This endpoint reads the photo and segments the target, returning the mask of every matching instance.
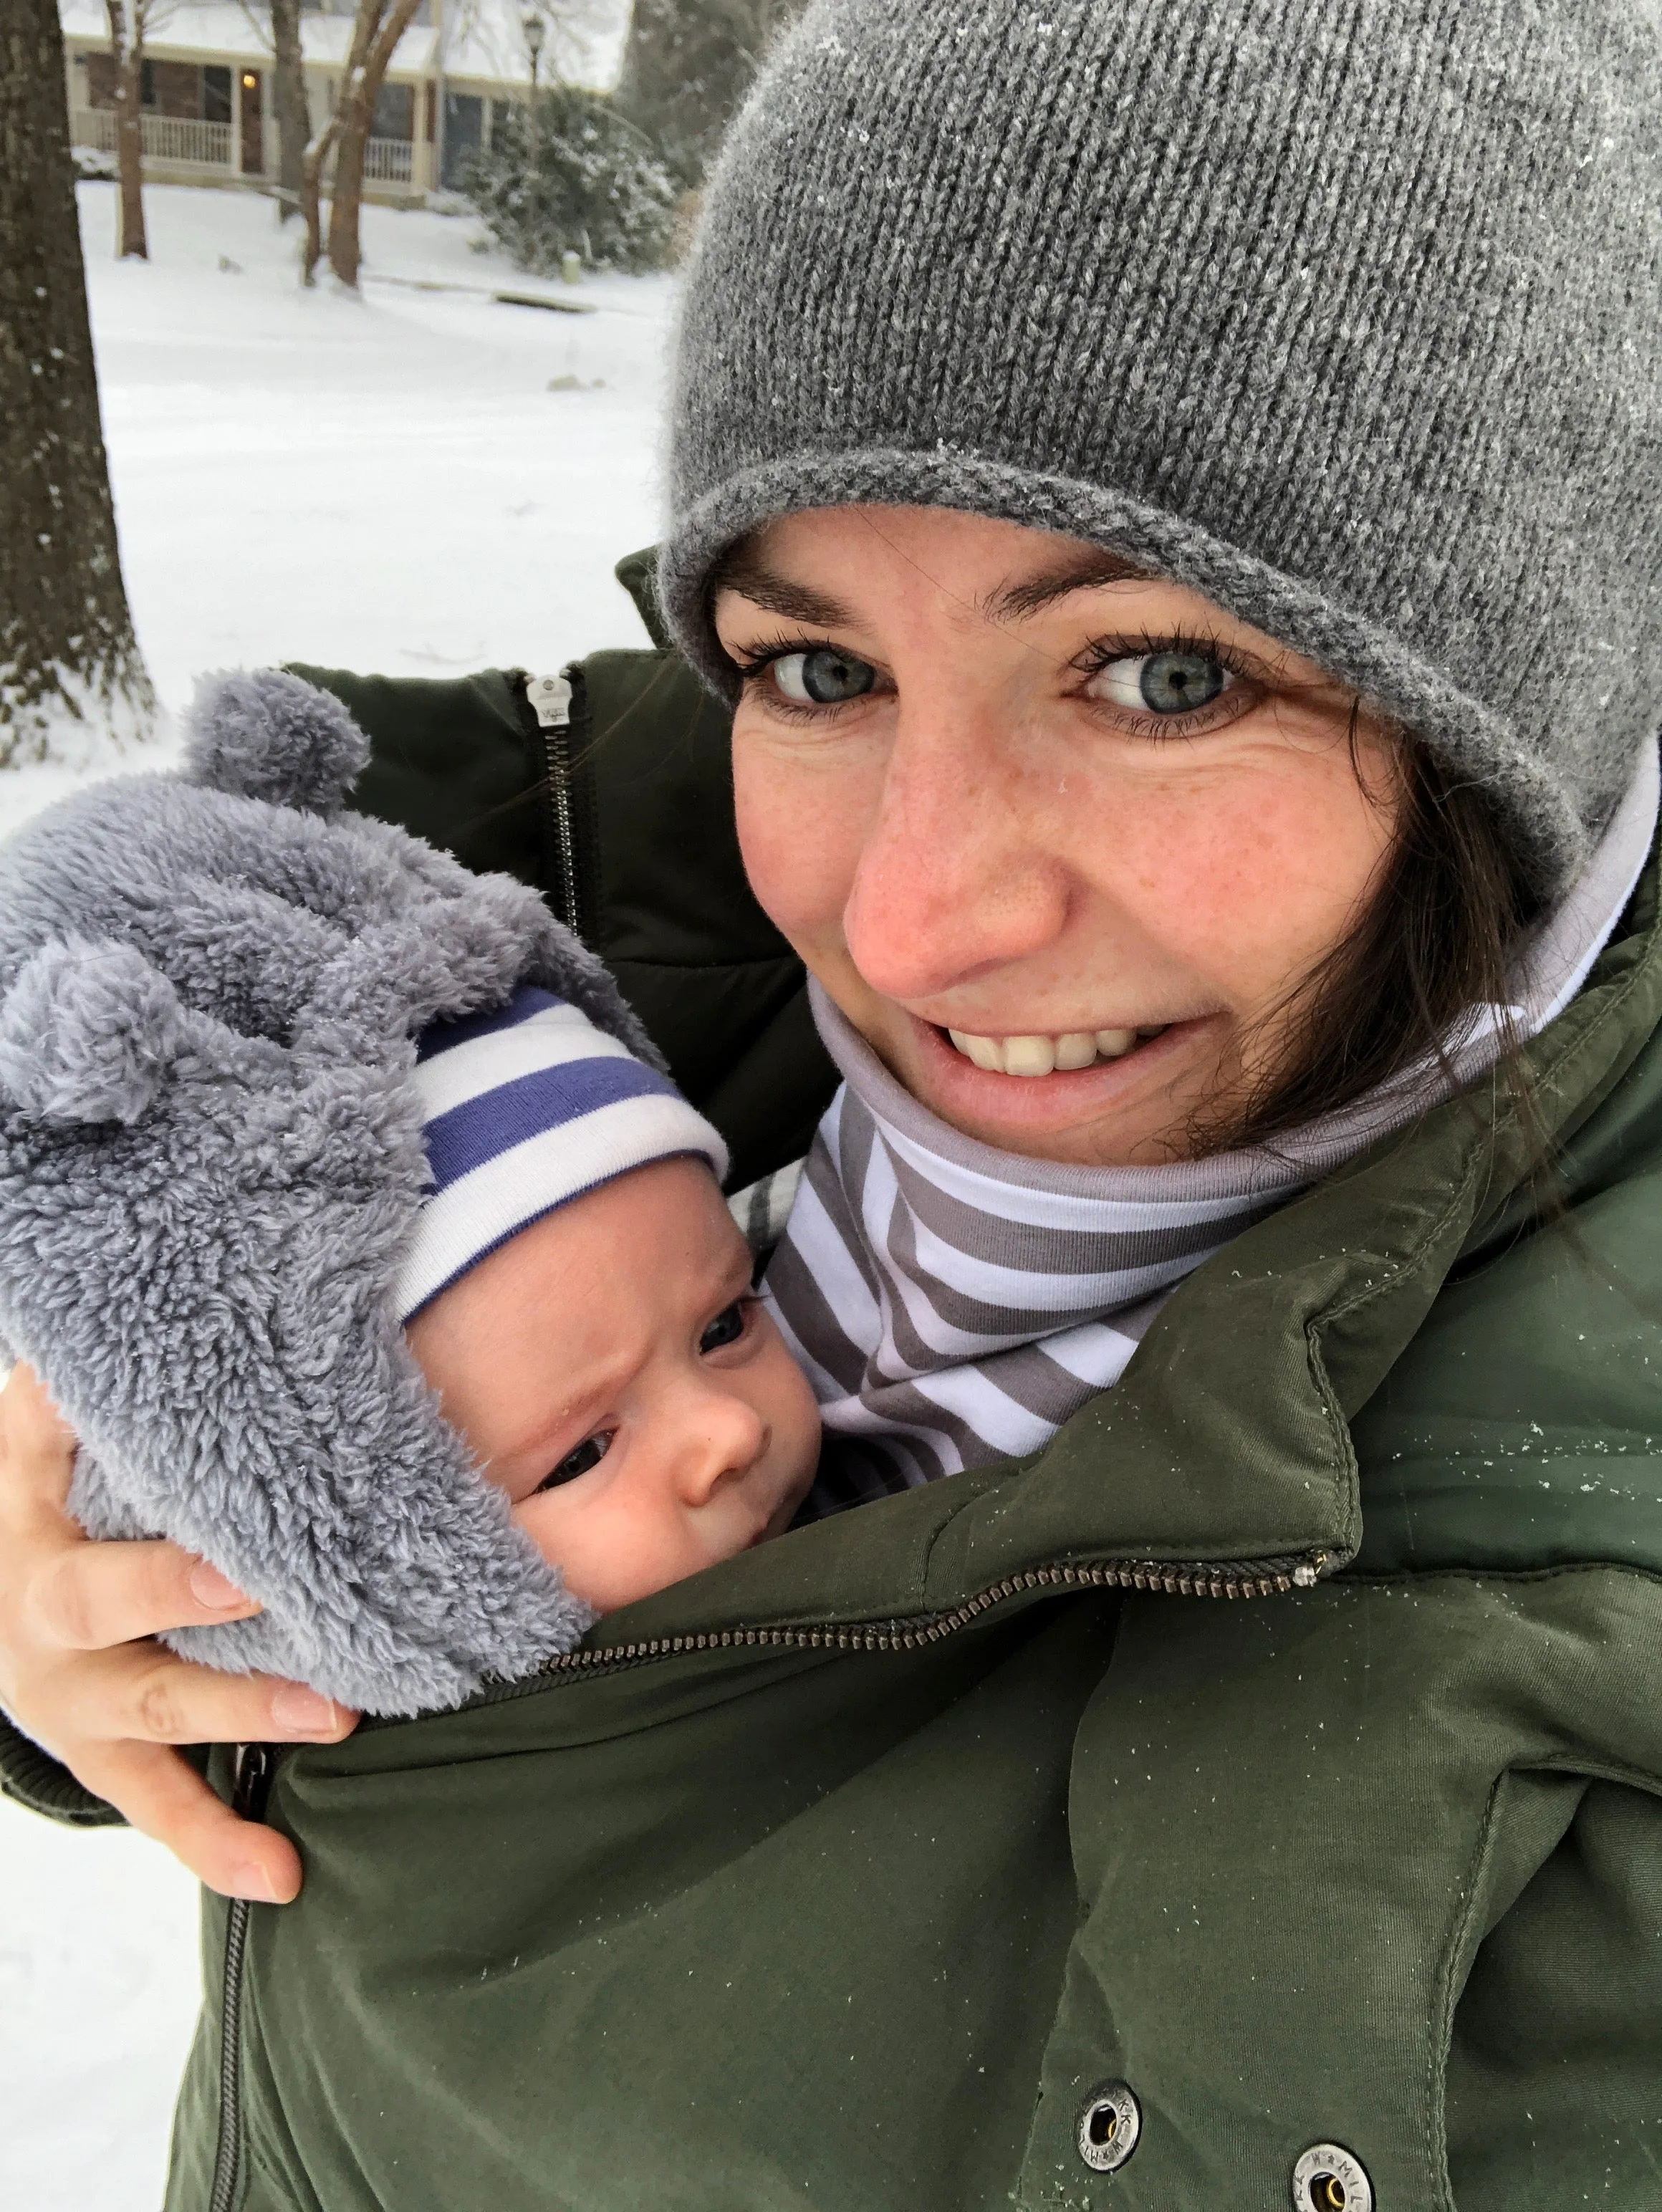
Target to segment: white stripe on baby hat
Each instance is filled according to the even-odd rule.
[[[517,1231],[589,1189],[656,1159],[690,1155],[704,1158],[718,1178],[726,1173],[728,1152],[717,1132],[685,1100],[669,1079],[636,1058],[620,1041],[594,1026],[581,1011],[536,987],[521,986],[503,1007],[429,1028],[418,1041],[414,1085],[420,1101],[431,1191],[419,1215],[393,1290],[397,1311],[405,1321]]]
[[[444,1049],[418,1063],[414,1079],[425,1123],[476,1097],[542,1068],[600,1056],[632,1059],[623,1041],[597,1030],[576,1006],[557,1001],[509,1027],[482,1033],[462,1048]]]
[[[423,1211],[419,1234],[400,1271],[396,1296],[399,1313],[407,1318],[520,1229],[589,1189],[653,1160],[690,1153],[703,1154],[715,1168],[716,1157],[701,1133],[709,1128],[682,1098],[648,1095],[619,1101],[573,1125],[546,1130],[499,1153],[429,1200]]]

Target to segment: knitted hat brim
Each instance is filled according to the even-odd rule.
[[[854,505],[942,507],[998,519],[1095,544],[1207,598],[1356,690],[1367,707],[1424,744],[1451,769],[1484,788],[1535,889],[1550,900],[1582,871],[1603,822],[1584,823],[1569,788],[1493,708],[1467,694],[1374,621],[1336,605],[1317,586],[1280,571],[1180,519],[1111,489],[943,447],[923,451],[870,448],[794,455],[731,477],[691,505],[677,520],[661,552],[657,585],[665,616],[680,648],[720,696],[736,699],[739,680],[714,631],[709,580],[724,553],[746,534],[785,514]]]

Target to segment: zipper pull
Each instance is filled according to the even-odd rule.
[[[527,681],[527,697],[536,716],[539,726],[544,729],[567,727],[570,722],[571,684],[563,675],[529,677]]]
[[[239,1818],[258,1820],[264,1812],[276,1761],[271,1746],[254,1742],[239,1747],[231,1808]]]

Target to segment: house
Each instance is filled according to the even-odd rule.
[[[262,0],[153,0],[143,73],[141,123],[147,180],[270,191],[278,173],[268,8]],[[420,204],[432,191],[460,189],[470,156],[486,145],[508,105],[528,99],[531,64],[520,10],[510,0],[423,0],[380,88],[365,162],[365,197],[400,204]],[[60,0],[72,144],[107,155],[115,151],[115,71],[104,0]],[[301,29],[306,88],[314,131],[332,114],[350,41],[355,0],[306,0]],[[575,29],[563,24],[553,55],[567,80],[603,88],[615,78],[628,7],[596,6]]]

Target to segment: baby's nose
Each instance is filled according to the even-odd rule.
[[[680,1486],[685,1501],[692,1505],[704,1504],[726,1483],[743,1476],[764,1454],[769,1439],[767,1427],[755,1410],[742,1400],[718,1393],[703,1394],[697,1406],[690,1408],[686,1446],[680,1457]]]

